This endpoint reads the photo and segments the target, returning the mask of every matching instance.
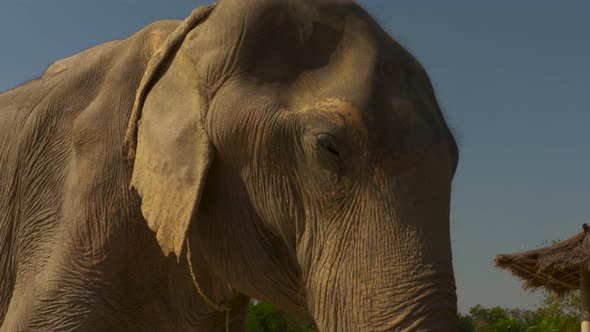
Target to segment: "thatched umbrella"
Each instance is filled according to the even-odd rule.
[[[504,254],[496,256],[495,261],[496,266],[507,270],[519,278],[523,280],[523,288],[528,289],[543,288],[547,291],[562,295],[580,288],[582,332],[590,332],[590,225],[584,224],[581,232],[567,239],[543,248],[511,254]]]

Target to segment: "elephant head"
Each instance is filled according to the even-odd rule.
[[[451,184],[458,158],[457,146],[443,118],[428,77],[419,63],[354,2],[343,0],[226,0],[197,10],[169,38],[150,63],[139,91],[125,144],[134,164],[132,185],[142,198],[141,210],[165,254],[173,253],[180,257],[187,236],[216,275],[242,293],[314,319],[320,330],[357,331],[411,329],[453,330],[456,326],[456,300],[449,229],[449,213]]]

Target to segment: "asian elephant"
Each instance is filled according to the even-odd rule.
[[[356,3],[346,0],[225,0],[197,9],[185,21],[157,21],[124,40],[108,42],[52,64],[42,76],[0,95],[0,331],[241,331],[250,298],[260,299],[314,322],[320,331],[456,330],[456,295],[452,264],[449,224],[451,182],[458,162],[458,149],[440,110],[427,74],[415,59],[395,41]]]

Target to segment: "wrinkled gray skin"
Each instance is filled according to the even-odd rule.
[[[124,40],[104,44],[53,64],[42,77],[0,95],[0,331],[99,330],[224,331],[226,315],[209,307],[193,286],[186,261],[186,237],[190,239],[196,276],[205,294],[217,303],[232,302],[230,330],[241,331],[249,298],[258,298],[315,321],[321,331],[455,330],[456,302],[449,231],[450,186],[457,162],[457,148],[440,111],[427,75],[414,58],[390,37],[357,5],[349,1],[223,0],[218,4],[196,10],[186,21],[158,21]]]

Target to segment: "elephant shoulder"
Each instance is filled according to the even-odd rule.
[[[116,41],[98,46],[93,55],[78,54],[81,58],[64,59],[62,63],[57,63],[50,67],[46,75],[50,75],[55,71],[59,71],[68,66],[77,67],[76,63],[89,63],[83,58],[90,58],[95,64],[86,69],[87,73],[80,73],[81,77],[93,82],[90,87],[94,90],[89,93],[91,101],[78,107],[82,111],[77,114],[73,123],[72,132],[73,144],[75,148],[82,144],[101,141],[110,146],[116,146],[117,152],[120,152],[122,139],[124,135],[135,98],[136,92],[150,59],[167,37],[178,25],[180,21],[169,20],[152,23],[125,40]],[[80,85],[76,83],[63,91],[70,91]],[[105,140],[108,137],[117,141]],[[96,139],[89,139],[93,134]],[[81,79],[73,79],[74,83]]]
[[[97,60],[110,54],[124,55],[126,53],[137,51],[142,52],[134,55],[142,57],[144,61],[148,61],[151,56],[162,44],[170,33],[174,31],[181,21],[177,20],[161,20],[150,24],[128,37],[127,39],[110,41],[87,49],[67,58],[61,59],[51,64],[42,76],[43,77],[54,75],[68,69],[74,69],[86,66],[91,65]]]
[[[105,164],[110,160],[122,164],[121,146],[138,85],[151,56],[181,21],[166,20],[152,23],[124,40],[118,40],[105,43],[58,61],[51,65],[43,75],[6,92],[0,94],[0,160],[0,182],[7,185],[0,187],[0,211],[14,205],[9,203],[15,191],[23,191],[37,183],[38,177],[52,181],[44,190],[58,190],[64,179],[64,172],[68,172],[73,160],[97,161],[88,167],[89,171],[102,169],[105,173],[110,166]],[[36,189],[27,192],[37,193]]]
[[[91,48],[54,63],[39,77],[0,94],[0,184],[0,269],[5,277],[0,284],[0,323],[5,313],[19,268],[14,264],[16,252],[22,257],[33,257],[39,254],[42,244],[54,241],[53,232],[68,219],[63,202],[68,201],[74,211],[70,216],[87,215],[101,216],[101,221],[108,222],[117,208],[108,204],[118,201],[121,206],[133,206],[128,191],[130,172],[121,152],[121,146],[137,88],[150,59],[171,32],[175,30],[181,21],[166,20],[152,23],[124,40],[111,41]],[[25,234],[36,234],[34,240],[21,238],[18,228]],[[83,205],[93,200],[98,204]]]
[[[136,92],[151,57],[166,39],[179,25],[180,21],[167,20],[153,23],[126,39],[105,46],[103,59],[95,59],[99,63],[90,70],[98,71],[94,75],[98,81],[92,85],[94,90],[87,94],[91,97],[75,109],[81,109],[72,119],[69,137],[71,144],[71,157],[73,161],[69,166],[67,178],[79,179],[77,186],[70,186],[68,190],[73,191],[73,195],[86,198],[81,202],[96,201],[107,203],[114,202],[121,208],[131,206],[135,203],[128,189],[132,169],[122,153],[122,143],[126,132],[131,111],[135,100]],[[94,204],[90,209],[98,209],[94,215],[101,215],[101,204]]]

